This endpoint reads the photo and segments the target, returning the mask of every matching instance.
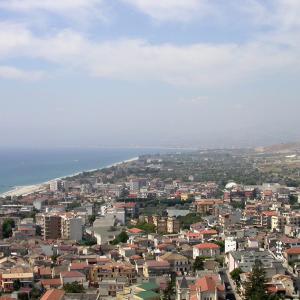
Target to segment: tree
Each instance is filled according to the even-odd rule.
[[[204,259],[203,257],[197,256],[194,262],[193,267],[193,271],[195,272],[197,270],[204,270]]]
[[[14,281],[13,284],[13,289],[16,291],[20,290],[21,286],[21,283],[19,279],[18,279]]]
[[[12,236],[12,230],[15,226],[15,221],[13,219],[9,218],[7,219],[5,219],[2,225],[3,237],[4,238],[8,238]]]
[[[243,273],[241,269],[242,268],[238,268],[234,269],[231,273],[230,271],[230,275],[232,279],[235,283],[238,288],[240,287],[241,281],[240,275]]]
[[[289,195],[289,204],[292,205],[296,205],[298,202],[298,197],[294,195],[290,194],[292,195]]]
[[[96,216],[94,215],[92,215],[88,217],[89,224],[92,226],[96,219]]]
[[[256,260],[251,273],[249,277],[249,279],[245,286],[245,290],[244,299],[247,300],[266,300],[269,298],[267,293],[265,284],[266,282],[265,272],[263,268],[262,264],[260,260]]]
[[[31,299],[39,299],[41,295],[41,290],[35,287],[31,290]]]
[[[67,293],[82,293],[84,292],[84,288],[81,284],[76,281],[71,283],[66,283],[63,287],[64,291]]]
[[[36,235],[38,236],[42,236],[42,230],[41,226],[37,225],[36,226]]]
[[[116,245],[120,243],[126,243],[128,241],[129,237],[125,231],[122,231],[111,243],[112,245]]]
[[[176,279],[176,275],[173,271],[171,274],[170,282],[169,280],[168,285],[166,289],[164,290],[163,295],[163,300],[168,300],[172,299],[172,297],[175,293]]]
[[[220,247],[220,251],[223,252],[225,251],[225,242],[223,241],[212,241],[212,243],[216,244]]]

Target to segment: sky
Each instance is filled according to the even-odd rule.
[[[296,141],[300,141],[300,0],[28,0],[0,0],[0,147],[150,147],[244,147]]]

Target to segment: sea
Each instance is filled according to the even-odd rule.
[[[77,148],[64,148],[62,149],[0,149],[0,194],[11,190],[16,187],[30,185],[39,184],[50,180],[75,174],[80,172],[103,168],[107,166],[133,158],[143,154],[148,154],[161,153],[162,151],[158,149],[124,148],[114,148],[110,149],[106,148],[91,148],[87,149]]]

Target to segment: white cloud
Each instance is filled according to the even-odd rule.
[[[41,79],[43,76],[43,72],[39,71],[27,71],[19,69],[14,67],[8,66],[1,66],[0,64],[0,78],[7,79],[20,80],[33,81]]]
[[[98,18],[105,19],[102,9],[103,9],[103,0],[0,0],[0,9],[1,9],[13,12],[22,13],[28,16],[34,15],[36,12],[40,15],[35,15],[39,18],[43,15],[44,19],[45,18],[51,17],[51,14],[55,14],[64,18],[84,22],[92,18]]]
[[[120,0],[131,5],[139,10],[145,14],[159,21],[186,21],[194,17],[207,14],[210,10],[210,6],[208,5],[207,0]]]
[[[290,36],[269,36],[244,44],[231,43],[219,44],[210,44],[200,43],[184,46],[168,44],[152,44],[144,40],[121,39],[117,40],[102,42],[91,41],[79,33],[69,30],[64,30],[52,36],[42,37],[36,36],[28,29],[21,26],[22,25],[0,24],[0,59],[4,60],[8,57],[39,59],[58,66],[81,72],[83,71],[95,77],[126,80],[154,80],[183,85],[204,85],[215,86],[234,82],[250,78],[262,77],[286,69],[299,71],[300,41],[295,42],[287,47],[281,47],[285,42],[289,42]]]
[[[24,58],[37,59],[53,64],[59,68],[66,68],[85,73],[95,77],[125,80],[151,80],[183,85],[203,85],[216,86],[256,78],[263,78],[275,72],[300,72],[300,35],[297,27],[298,19],[294,17],[294,11],[300,7],[294,0],[276,0],[277,6],[272,8],[273,13],[269,19],[275,29],[266,33],[256,34],[251,41],[242,43],[218,43],[210,44],[201,42],[182,46],[167,43],[157,44],[151,43],[144,39],[119,39],[101,42],[93,40],[74,30],[63,30],[41,36],[35,34],[23,24],[17,24],[5,22],[0,24],[0,62],[8,58]],[[150,3],[154,3],[163,8],[172,7],[177,9],[185,4],[190,9],[199,2],[195,0],[176,1],[166,0],[161,2],[155,1],[147,1]],[[256,7],[257,0],[249,0],[253,3],[256,10],[258,9],[262,15],[268,12]],[[280,24],[290,24],[283,29],[277,29],[276,24],[280,20]],[[39,1],[25,0],[32,5],[38,5]],[[146,1],[139,0],[140,5],[147,3]],[[67,0],[64,5],[72,5]],[[77,0],[78,5],[83,1]]]
[[[21,11],[26,12],[36,10],[40,10],[52,12],[67,12],[71,10],[86,9],[94,8],[103,1],[101,0],[1,0],[0,7],[5,9],[17,11]]]

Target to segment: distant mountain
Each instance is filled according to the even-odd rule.
[[[296,152],[300,152],[300,142],[297,142],[293,143],[286,143],[268,146],[266,147],[259,147],[255,149],[256,152],[265,153],[285,153]]]

